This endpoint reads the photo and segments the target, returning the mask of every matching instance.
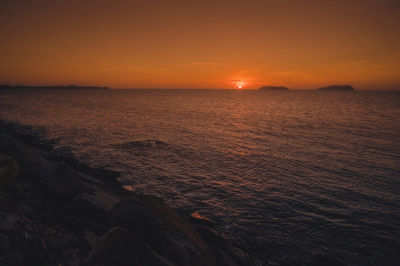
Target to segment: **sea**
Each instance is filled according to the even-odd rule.
[[[400,92],[354,91],[305,91],[213,90],[164,90],[26,89],[12,90],[0,90],[0,119],[29,126],[41,131],[46,138],[56,141],[56,149],[67,150],[80,160],[92,166],[121,171],[120,181],[134,190],[158,196],[183,213],[197,212],[215,221],[219,232],[243,245],[256,260],[258,265],[268,264],[275,265],[289,261],[302,264],[313,254],[328,254],[350,265],[400,265]]]

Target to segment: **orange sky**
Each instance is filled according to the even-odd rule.
[[[234,88],[240,83],[245,88],[256,88],[263,85],[281,85],[296,89],[310,89],[331,84],[352,84],[358,89],[400,89],[400,0],[347,0],[327,1],[269,0],[257,1],[180,0],[112,1],[38,0],[32,1],[0,0],[0,83],[32,85],[54,85],[59,84],[102,85],[118,88]]]

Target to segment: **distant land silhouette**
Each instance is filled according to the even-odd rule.
[[[350,85],[330,85],[332,86],[322,87],[317,89],[317,90],[326,91],[353,91],[354,89],[355,88]]]
[[[264,86],[260,88],[258,89],[260,90],[289,90],[289,88],[281,86]]]
[[[14,86],[5,84],[6,85],[0,85],[0,89],[109,89],[109,87],[87,86],[67,85],[47,86],[34,86],[18,85]]]

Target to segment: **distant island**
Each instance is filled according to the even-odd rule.
[[[354,89],[355,88],[350,85],[330,85],[332,86],[322,87],[317,89],[317,90],[326,91],[353,91]]]
[[[14,86],[5,84],[7,85],[0,85],[0,89],[74,89],[72,90],[79,89],[109,89],[109,87],[88,86],[66,85],[48,86],[34,86],[18,85]]]
[[[286,90],[284,91],[289,90],[289,88],[281,86],[264,86],[258,89],[261,90]]]

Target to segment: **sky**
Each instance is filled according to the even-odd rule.
[[[400,0],[338,0],[334,1],[310,0],[248,0],[244,1],[232,0],[141,0],[84,0],[0,0],[0,84],[45,85],[69,84],[107,86],[115,88],[236,88],[251,89],[266,85],[285,86],[295,89],[310,89],[335,84],[351,84],[357,89],[368,89],[387,90],[400,89]]]

